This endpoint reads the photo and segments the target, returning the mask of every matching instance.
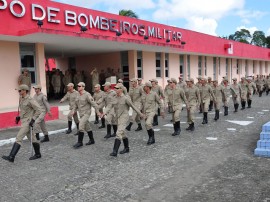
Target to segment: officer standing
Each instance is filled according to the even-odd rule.
[[[142,97],[142,111],[145,116],[145,124],[147,131],[149,139],[148,140],[147,145],[150,145],[155,143],[155,140],[154,131],[152,127],[153,119],[156,113],[156,106],[157,104],[160,108],[161,112],[161,115],[164,119],[165,114],[164,113],[164,109],[163,104],[160,97],[155,92],[151,90],[152,86],[153,85],[149,82],[146,82],[144,86],[144,90],[145,92]]]
[[[34,127],[34,131],[36,135],[36,139],[39,140],[39,133],[42,131],[44,135],[44,139],[40,141],[42,142],[48,142],[49,140],[48,131],[46,127],[45,120],[44,121],[46,113],[48,113],[51,118],[52,116],[50,109],[50,106],[48,102],[47,98],[41,91],[42,88],[41,85],[38,85],[33,87],[35,89],[35,93],[36,93],[33,98],[39,105],[41,109],[41,113],[37,119],[36,119]]]
[[[31,82],[32,84],[31,80],[31,76],[29,74],[29,70],[27,69],[23,69],[23,73],[19,76],[18,81],[18,85],[22,85],[23,84],[27,85],[30,90],[31,88]]]
[[[70,83],[72,83],[72,76],[69,70],[68,69],[65,73],[65,74],[62,80],[64,85],[64,93],[68,92],[67,91],[67,85]]]
[[[67,92],[65,96],[60,100],[60,103],[62,103],[67,100],[69,101],[69,109],[70,111],[67,117],[68,119],[68,131],[67,129],[66,134],[70,134],[72,131],[72,116],[73,118],[78,130],[79,130],[79,121],[77,111],[73,111],[73,110],[75,103],[76,100],[79,95],[78,90],[77,92],[74,88],[74,84],[73,83],[69,83],[67,86]],[[78,135],[78,131],[77,134],[75,135]]]
[[[84,82],[84,78],[82,72],[81,71],[77,71],[75,75],[74,74],[74,79],[73,80],[75,84],[78,84],[80,82]]]
[[[101,90],[100,85],[101,84],[95,84],[94,88],[94,92],[93,96],[94,100],[98,106],[100,114],[101,113],[103,113],[103,109],[104,105],[101,103],[103,103],[102,100],[104,95],[104,91]],[[102,124],[99,128],[99,129],[104,128],[105,128],[105,118],[102,118],[101,120]],[[99,122],[99,117],[96,113],[95,116],[95,120],[94,124],[98,124]]]
[[[91,126],[89,120],[91,113],[91,111],[92,105],[95,109],[96,113],[100,116],[99,110],[97,105],[89,92],[85,91],[85,83],[80,81],[77,85],[78,90],[79,94],[77,97],[72,113],[73,115],[78,109],[80,117],[79,127],[78,142],[73,146],[75,149],[79,148],[84,145],[83,144],[84,132],[87,132],[89,137],[89,142],[85,145],[90,145],[95,143]]]
[[[129,93],[128,93],[131,99],[131,100],[137,109],[141,110],[141,97],[143,94],[143,90],[142,88],[138,86],[136,77],[130,80],[131,82],[131,88],[129,89]],[[137,129],[134,131],[138,131],[142,130],[142,128],[139,114],[134,111],[133,110],[131,120],[129,124],[126,128],[126,130],[130,131],[131,129],[131,127],[135,121],[138,125]]]
[[[97,68],[94,68],[91,72],[90,74],[92,78],[91,82],[92,80],[92,92],[96,91],[95,90],[95,85],[98,84],[99,84],[99,74],[97,70]]]
[[[207,124],[208,122],[208,108],[210,103],[211,95],[213,98],[214,103],[216,99],[214,94],[210,85],[208,85],[206,80],[207,79],[203,78],[201,80],[201,85],[202,85],[200,90],[201,102],[203,113],[203,120],[202,124]]]
[[[31,138],[30,127],[33,127],[33,125],[35,121],[39,116],[41,114],[41,110],[39,105],[38,104],[34,99],[29,96],[29,88],[27,85],[23,84],[19,86],[18,91],[20,95],[19,105],[20,111],[21,128],[20,129],[17,135],[16,140],[9,155],[10,156],[2,156],[3,159],[8,161],[10,162],[14,162],[15,157],[19,150],[21,146],[24,137],[27,136],[29,142],[32,138],[32,144],[34,148],[35,153],[36,154],[28,159],[30,160],[34,160],[40,158],[41,158],[40,148],[40,144],[36,141],[36,137],[33,132]]]
[[[225,98],[226,97],[224,91],[224,86],[220,85],[218,85],[218,80],[213,80],[213,94],[214,94],[216,99],[214,104],[215,112],[215,116],[214,120],[217,121],[219,118],[219,114],[221,105],[223,98]]]
[[[118,150],[120,146],[121,142],[121,140],[123,140],[124,148],[124,150],[120,151],[120,154],[128,153],[129,151],[129,143],[128,139],[125,134],[125,128],[127,123],[129,119],[129,107],[131,107],[142,117],[144,116],[143,115],[140,111],[140,110],[136,108],[128,97],[123,94],[123,89],[124,89],[122,84],[118,83],[115,87],[116,93],[116,98],[115,96],[116,101],[115,104],[109,105],[109,106],[103,116],[108,115],[105,113],[109,112],[112,107],[114,107],[117,120],[117,127],[118,127],[114,144],[113,151],[110,155],[116,157],[118,153]]]
[[[247,99],[248,88],[248,84],[245,78],[246,77],[242,77],[240,82],[239,84],[240,90],[241,106],[242,106],[241,110],[244,110],[245,108],[246,103]]]
[[[107,139],[111,137],[115,137],[116,136],[117,128],[117,121],[114,108],[113,107],[114,104],[116,104],[116,93],[115,91],[111,89],[111,83],[109,82],[107,82],[101,86],[105,87],[104,88],[103,105],[105,106],[104,113],[105,114],[106,114],[107,129],[107,133],[105,137],[103,137]],[[114,132],[112,135],[111,132],[111,127],[113,127]]]
[[[55,99],[58,99],[60,97],[61,83],[61,77],[59,69],[57,69],[52,77],[52,87],[53,85]]]
[[[169,100],[169,96],[168,98],[169,94],[171,96],[172,94],[171,90],[172,92],[172,90],[170,86],[170,79],[167,80],[167,85],[165,87],[164,91],[165,99],[165,103],[168,103],[168,112],[171,113],[172,113],[172,107],[170,102],[168,101],[171,100],[171,98]]]
[[[194,85],[199,89],[200,91],[202,86],[201,81],[202,77],[200,76],[198,77],[197,78],[198,82]],[[200,102],[199,109],[200,110],[199,113],[202,113],[202,105]]]
[[[185,89],[185,93],[187,100],[189,104],[189,108],[187,108],[187,121],[189,125],[189,127],[185,129],[188,130],[193,131],[195,130],[194,121],[195,119],[194,114],[197,109],[198,106],[200,106],[201,100],[200,96],[200,92],[198,88],[194,85],[194,79],[192,78],[186,80],[187,84],[187,85]]]
[[[238,110],[240,98],[240,87],[238,83],[237,82],[237,78],[233,78],[233,80],[232,78],[233,82],[230,87],[231,89],[232,98],[234,105],[235,111],[233,112],[237,112]]]

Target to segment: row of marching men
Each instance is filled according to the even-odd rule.
[[[77,149],[83,146],[85,131],[90,139],[85,145],[95,144],[93,132],[89,119],[91,115],[92,107],[95,109],[96,117],[96,124],[100,116],[102,124],[99,128],[105,128],[105,120],[107,123],[107,132],[104,138],[116,137],[111,155],[116,157],[122,140],[125,148],[119,154],[129,153],[129,141],[125,131],[130,131],[134,121],[139,125],[135,131],[142,131],[141,119],[145,121],[145,125],[148,135],[147,145],[155,144],[155,136],[153,126],[158,124],[158,109],[163,119],[166,106],[170,107],[174,129],[172,136],[180,135],[181,130],[180,123],[180,116],[184,102],[185,103],[187,112],[188,126],[185,130],[194,131],[194,114],[200,107],[203,113],[203,120],[202,124],[208,124],[208,112],[210,103],[212,102],[216,111],[214,120],[219,120],[219,111],[222,105],[224,106],[224,116],[228,116],[228,111],[230,96],[233,100],[235,112],[237,112],[239,104],[241,104],[243,110],[247,101],[249,109],[251,107],[253,91],[257,91],[255,83],[249,78],[241,78],[241,82],[238,83],[236,78],[232,79],[233,83],[229,84],[228,78],[224,77],[220,85],[217,80],[210,81],[204,78],[198,78],[198,82],[194,85],[194,79],[187,79],[185,83],[180,76],[178,81],[173,78],[169,79],[164,93],[157,80],[153,79],[143,85],[141,79],[131,79],[131,86],[129,91],[123,86],[121,78],[112,90],[110,82],[103,83],[104,91],[101,91],[99,83],[95,85],[95,92],[93,96],[85,90],[85,83],[80,81],[77,85],[77,92],[74,88],[74,84],[70,82],[67,86],[67,93],[59,102],[69,101],[70,111],[68,115],[68,129],[66,133],[71,133],[72,129],[72,117],[78,127],[78,141],[73,147]],[[30,157],[30,160],[41,158],[39,139],[39,132],[43,131],[44,135],[43,143],[49,141],[48,132],[44,120],[46,113],[51,115],[50,108],[45,95],[41,91],[41,86],[35,86],[36,95],[32,99],[29,94],[29,87],[23,84],[19,86],[18,91],[20,95],[20,117],[22,125],[9,156],[2,156],[3,159],[13,162],[16,155],[20,148],[23,139],[26,135],[33,145],[35,155]],[[131,119],[128,125],[130,106],[133,110]],[[34,133],[30,132],[33,127]],[[79,113],[80,118],[79,120],[77,112]]]

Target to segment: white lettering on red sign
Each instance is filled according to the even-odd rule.
[[[23,3],[19,1],[12,1],[10,4],[10,10],[12,14],[16,17],[20,18],[24,16],[26,12],[26,11],[25,7]],[[21,13],[16,13],[14,9],[14,8],[17,4],[21,9]]]
[[[48,7],[47,10],[48,18],[48,22],[59,24],[60,24],[61,21],[56,19],[55,18],[57,14],[60,10],[61,9],[50,7]]]
[[[6,0],[0,0],[0,2],[4,5],[0,6],[0,9],[2,10],[6,9],[8,4],[7,4]]]
[[[41,6],[37,4],[32,4],[32,19],[35,20],[44,20],[46,16],[46,12],[45,9]],[[42,14],[43,15],[38,17],[36,13],[37,9],[41,11]]]

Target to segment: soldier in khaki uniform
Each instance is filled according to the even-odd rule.
[[[160,108],[161,112],[161,115],[164,119],[164,109],[163,104],[160,97],[155,92],[151,90],[152,85],[150,82],[146,82],[144,86],[144,92],[145,92],[142,97],[142,111],[145,116],[145,124],[149,139],[148,140],[147,145],[150,145],[155,143],[155,140],[154,131],[152,127],[153,119],[156,113],[156,106],[157,104]]]
[[[165,87],[164,91],[165,99],[165,103],[168,103],[168,112],[171,113],[172,113],[172,107],[170,102],[169,101],[169,97],[167,96],[172,95],[171,90],[172,90],[170,86],[170,79],[167,80],[167,85]]]
[[[178,81],[177,86],[183,89],[184,90],[186,86],[186,83],[184,82],[182,77],[180,75],[178,79],[179,79],[179,83]]]
[[[118,83],[122,84],[123,86],[123,91],[124,95],[128,95],[128,92],[126,87],[124,86],[123,81],[122,79],[118,79]]]
[[[34,160],[40,158],[41,158],[40,148],[40,144],[38,143],[34,134],[33,132],[31,138],[30,127],[33,127],[33,125],[35,121],[39,116],[41,114],[41,110],[39,105],[38,104],[34,99],[29,96],[29,88],[27,85],[23,84],[19,86],[18,91],[20,95],[19,105],[20,111],[21,128],[18,133],[16,139],[16,140],[9,155],[10,156],[2,156],[3,159],[8,161],[10,162],[14,162],[15,157],[19,150],[21,146],[24,137],[27,136],[28,140],[30,141],[32,137],[32,144],[34,148],[35,153],[36,154],[28,159],[30,160]]]
[[[247,101],[248,105],[247,108],[251,108],[253,93],[254,91],[257,92],[256,86],[254,82],[253,83],[252,78],[248,77],[250,78],[247,78],[248,86],[247,97]]]
[[[41,85],[38,85],[33,87],[35,89],[35,93],[36,93],[33,97],[33,98],[39,105],[41,109],[41,113],[37,119],[36,119],[34,127],[34,131],[36,135],[37,140],[39,140],[39,133],[42,131],[44,135],[44,139],[40,141],[42,142],[46,142],[49,141],[48,131],[46,127],[45,120],[44,121],[46,113],[48,113],[51,118],[52,116],[50,109],[50,106],[47,100],[47,98],[41,91],[42,88]]]
[[[222,100],[224,105],[224,116],[227,116],[228,114],[228,110],[230,99],[231,93],[231,89],[229,84],[228,81],[227,77],[224,77],[222,82],[221,85],[222,86],[224,87],[224,96]]]
[[[101,113],[103,113],[103,109],[104,105],[102,104],[103,102],[104,91],[101,90],[100,85],[101,84],[96,84],[94,88],[94,92],[93,96],[94,100],[98,106],[100,114]],[[105,118],[101,118],[101,123],[102,123],[100,127],[99,128],[99,129],[104,128],[105,128]],[[94,124],[98,124],[99,122],[99,118],[97,114],[95,116],[95,120]]]
[[[129,119],[129,107],[131,107],[142,117],[144,116],[143,115],[140,111],[140,110],[136,108],[128,97],[123,94],[124,87],[122,84],[118,83],[115,87],[116,92],[115,103],[116,104],[109,105],[109,106],[103,116],[108,114],[105,114],[110,111],[112,107],[114,108],[116,116],[118,130],[117,128],[116,138],[114,143],[113,152],[109,155],[117,157],[119,146],[120,148],[121,140],[123,140],[124,146],[124,150],[119,153],[121,154],[128,153],[129,151],[129,143],[128,139],[125,134],[125,128],[127,123]]]
[[[192,79],[186,79],[187,85],[185,89],[185,93],[187,100],[189,104],[189,108],[187,108],[187,121],[189,125],[189,127],[185,129],[187,130],[193,131],[195,130],[194,121],[195,119],[194,114],[201,102],[200,93],[199,89],[194,85],[194,79],[190,78]]]
[[[209,107],[208,111],[212,111],[213,107],[213,99],[211,96],[210,101]],[[213,88],[213,84],[212,77],[208,77],[208,79],[207,84],[211,86],[211,88]]]
[[[18,85],[22,85],[23,84],[27,85],[30,90],[31,88],[31,82],[32,84],[31,79],[31,75],[30,77],[28,69],[23,69],[23,73],[19,76],[18,81]]]
[[[202,77],[200,76],[198,77],[197,78],[198,82],[194,85],[200,90],[202,85],[201,82]],[[202,106],[200,102],[199,109],[199,113],[203,113]]]
[[[92,92],[96,91],[95,90],[95,85],[98,84],[99,84],[99,74],[97,70],[97,68],[94,68],[91,72],[90,74],[92,78],[91,82],[92,80]]]
[[[267,77],[265,81],[266,89],[266,95],[268,95],[270,90],[270,75],[268,76]]]
[[[241,110],[244,110],[245,108],[246,103],[247,99],[248,88],[248,84],[245,78],[246,77],[242,77],[240,82],[239,84],[240,90],[241,106],[242,106]]]
[[[259,93],[259,97],[261,97],[264,89],[264,83],[265,85],[263,78],[263,76],[261,75],[257,78],[256,82],[257,90]]]
[[[218,85],[218,80],[213,80],[213,94],[215,95],[216,99],[214,105],[215,113],[215,117],[214,119],[216,122],[219,118],[219,114],[222,102],[222,100],[226,97],[224,91],[224,86],[222,85]]]
[[[65,74],[62,80],[63,83],[65,88],[64,89],[64,93],[68,92],[67,91],[67,85],[70,83],[72,83],[72,76],[69,70],[68,69],[65,73]]]
[[[74,84],[78,84],[80,82],[84,82],[84,78],[82,72],[81,71],[77,71],[76,74],[75,74],[73,79],[74,83]]]
[[[240,98],[240,87],[238,83],[237,82],[237,78],[233,78],[233,80],[232,78],[233,82],[230,86],[232,97],[232,98],[234,105],[235,111],[233,112],[237,112],[238,110]]]
[[[142,78],[138,78],[137,81],[138,79],[138,86],[142,87],[143,88]]]
[[[137,109],[141,110],[141,97],[143,94],[143,89],[137,84],[137,80],[138,79],[134,78],[130,80],[131,82],[131,88],[129,89],[129,93],[128,93],[131,100],[136,107]],[[126,130],[130,131],[131,129],[131,127],[135,121],[138,125],[137,129],[134,131],[138,131],[142,130],[142,128],[139,114],[134,111],[133,110],[132,115],[129,125],[126,128]]]
[[[61,77],[59,69],[57,69],[52,77],[52,87],[53,85],[55,99],[58,99],[60,97],[61,83]]]
[[[180,135],[181,130],[180,123],[180,114],[182,110],[182,105],[184,101],[188,110],[189,108],[189,104],[187,101],[184,90],[182,88],[178,87],[177,86],[177,81],[175,78],[171,78],[170,80],[171,96],[169,93],[168,97],[168,101],[171,103],[172,107],[172,117],[174,129],[174,134],[173,132],[172,136]]]
[[[69,101],[69,109],[70,111],[67,117],[68,119],[68,131],[67,129],[66,134],[70,134],[72,131],[72,118],[73,118],[78,130],[79,130],[79,121],[77,111],[73,111],[73,110],[75,103],[76,100],[79,95],[78,90],[77,92],[74,88],[74,84],[73,83],[69,83],[67,86],[67,92],[65,96],[60,100],[60,103],[62,103],[67,100]],[[77,134],[75,135],[78,135],[78,131]]]
[[[116,93],[115,91],[111,89],[111,84],[110,82],[107,82],[101,86],[105,87],[104,88],[103,101],[102,99],[103,104],[101,104],[105,107],[104,112],[104,114],[106,114],[107,129],[107,133],[105,137],[104,138],[108,139],[108,138],[117,136],[116,135],[117,129],[117,121],[114,108],[113,107],[114,104],[116,104]],[[114,132],[112,135],[111,132],[111,127],[113,127]]]
[[[162,87],[159,84],[158,86],[158,81],[155,79],[154,79],[150,80],[150,81],[152,85],[152,89],[151,90],[157,93],[157,94],[161,99],[163,103],[163,100],[165,97]],[[156,105],[156,115],[154,116],[153,125],[154,126],[158,125],[158,115],[160,110],[159,109],[158,105]]]
[[[73,115],[78,109],[80,117],[79,127],[78,142],[73,146],[75,149],[79,148],[84,145],[83,144],[84,132],[87,132],[89,137],[89,142],[85,144],[87,145],[95,144],[95,143],[91,126],[89,120],[91,113],[91,108],[94,107],[97,114],[100,116],[98,106],[94,101],[90,93],[84,90],[85,88],[85,83],[80,81],[77,85],[79,94],[77,97],[72,113]]]
[[[202,85],[200,90],[201,102],[203,113],[203,120],[202,124],[207,124],[208,122],[208,108],[210,103],[211,95],[213,98],[214,103],[216,99],[211,87],[211,86],[208,85],[206,79],[202,77],[201,82]]]

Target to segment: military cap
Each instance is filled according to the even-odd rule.
[[[124,86],[120,83],[116,84],[117,85],[113,88],[118,89],[123,89]]]
[[[143,79],[141,78],[136,79],[139,81],[140,81]]]
[[[29,91],[29,87],[27,85],[23,84],[19,86],[16,90],[25,90]]]
[[[150,87],[152,87],[152,86],[151,82],[147,82],[143,85],[145,86]]]
[[[67,84],[68,87],[74,87],[74,84],[72,83]]]
[[[41,90],[42,89],[41,85],[37,85],[32,88],[36,89],[40,89]]]
[[[237,78],[233,78],[232,80],[237,80]]]
[[[132,82],[137,82],[137,79],[135,78],[129,80]]]
[[[148,81],[153,82],[158,83],[157,79],[152,79]]]
[[[202,78],[200,79],[206,81],[206,78]]]
[[[123,83],[123,80],[122,79],[118,79],[118,83]]]
[[[208,80],[212,80],[212,77],[208,77]]]
[[[170,80],[172,83],[176,83],[177,85],[177,80],[175,78],[171,78]]]
[[[198,76],[197,79],[200,80],[203,78],[200,76]]]
[[[97,84],[93,87],[100,87],[100,84]]]
[[[101,86],[105,86],[110,87],[111,85],[111,83],[110,82],[107,82]]]
[[[244,77],[242,77],[240,78],[245,80],[247,78]]]
[[[29,72],[29,70],[25,68],[21,71],[24,72]]]
[[[80,82],[76,85],[79,86],[85,87],[85,83],[84,82]]]

